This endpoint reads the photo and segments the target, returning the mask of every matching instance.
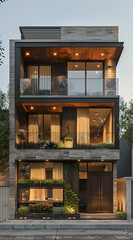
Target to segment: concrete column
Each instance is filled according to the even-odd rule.
[[[131,197],[132,199],[131,191],[132,185],[131,187],[132,182],[132,178],[126,178],[126,205],[127,219],[131,219]]]

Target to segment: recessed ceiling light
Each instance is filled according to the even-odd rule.
[[[105,160],[100,160],[103,162]]]
[[[91,120],[94,122],[96,122],[96,119]]]
[[[29,52],[31,51],[26,51],[25,54],[25,56],[29,57],[31,53]]]
[[[101,56],[104,56],[104,53],[101,53]]]
[[[48,162],[48,159],[45,161]]]
[[[76,69],[78,66],[79,65],[75,65]]]
[[[77,161],[80,162],[80,160]]]
[[[52,54],[55,56],[57,56],[57,53],[55,52]]]
[[[34,71],[35,75],[37,72],[38,71]]]
[[[98,112],[95,112],[94,115],[97,116],[99,115]]]
[[[100,66],[98,63],[97,67],[99,68]]]
[[[29,108],[32,110],[35,108],[32,106]]]
[[[56,106],[55,107],[54,105],[53,110],[56,110]]]
[[[76,56],[80,55],[78,54],[80,53],[75,53]]]
[[[96,74],[98,74],[98,71],[96,71]]]

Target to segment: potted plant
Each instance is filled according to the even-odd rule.
[[[73,138],[71,137],[66,137],[64,140],[65,149],[66,148],[73,148]]]

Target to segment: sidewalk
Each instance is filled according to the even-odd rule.
[[[108,220],[104,221],[92,220],[10,220],[6,221],[0,222],[0,230],[20,230],[24,229],[25,230],[32,229],[37,230],[41,229],[56,230],[67,230],[65,229],[74,230],[74,229],[81,230],[133,230],[133,220],[126,220],[122,221],[118,220]]]

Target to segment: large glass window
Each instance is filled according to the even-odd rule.
[[[103,95],[103,63],[101,62],[87,62],[86,65],[86,86],[87,84],[86,88],[88,89],[86,89],[87,95],[101,95],[99,96]]]
[[[85,95],[85,63],[83,62],[69,62],[68,65],[68,95]]]

